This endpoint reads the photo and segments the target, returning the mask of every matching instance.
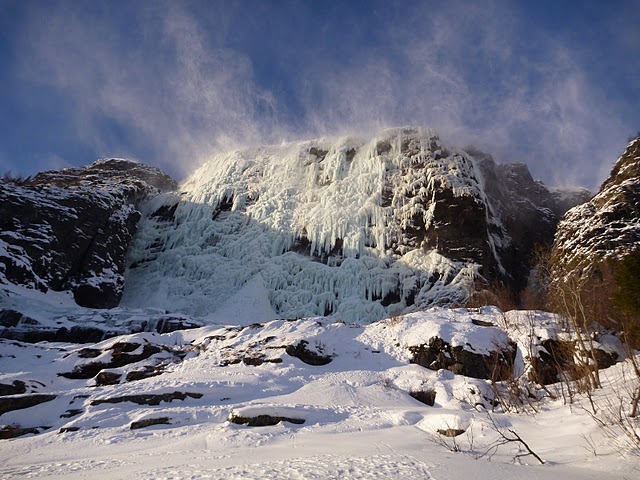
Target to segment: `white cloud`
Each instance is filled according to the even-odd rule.
[[[606,96],[588,76],[589,65],[580,63],[558,39],[541,32],[531,38],[522,38],[525,19],[518,18],[509,3],[493,2],[479,7],[453,2],[436,11],[422,8],[406,13],[405,21],[392,27],[388,35],[393,41],[386,45],[388,53],[381,57],[371,54],[354,59],[353,65],[345,69],[336,69],[329,58],[310,75],[316,80],[305,99],[305,105],[310,124],[322,131],[334,129],[343,130],[374,129],[381,125],[416,123],[435,127],[448,141],[461,145],[472,143],[486,149],[502,162],[526,161],[536,176],[557,186],[584,185],[594,188],[606,175],[618,153],[624,129]]]
[[[326,50],[298,51],[294,40],[273,53],[273,74],[285,76],[295,99],[281,97],[260,85],[250,56],[227,47],[224,40],[238,20],[220,4],[215,15],[205,21],[187,9],[187,4],[169,3],[158,6],[154,1],[120,15],[139,29],[121,38],[122,27],[113,17],[74,10],[74,4],[53,12],[35,8],[27,31],[22,72],[31,80],[36,79],[67,94],[79,139],[103,153],[127,156],[142,151],[153,158],[140,159],[175,171],[177,162],[186,175],[214,150],[312,135],[373,132],[383,127],[405,124],[424,124],[438,129],[446,140],[462,146],[471,142],[495,155],[499,161],[527,161],[535,175],[551,183],[596,186],[604,178],[628,136],[611,103],[589,75],[589,65],[549,32],[538,29],[519,14],[511,2],[492,1],[480,4],[454,1],[438,5],[419,2],[413,7],[390,7],[379,45],[344,46],[352,55],[348,65]],[[114,121],[126,133],[123,142],[105,126]],[[324,19],[324,35],[331,35],[331,19]],[[293,115],[290,109],[294,102],[299,108]]]
[[[66,10],[52,15],[35,15],[30,26],[31,41],[22,67],[24,75],[58,88],[67,94],[72,102],[71,109],[79,139],[107,155],[116,150],[132,155],[116,138],[109,138],[105,122],[116,121],[133,140],[134,147],[147,147],[155,158],[145,159],[165,167],[180,161],[183,173],[189,172],[213,149],[227,148],[259,140],[269,133],[269,118],[273,116],[274,105],[269,93],[261,91],[255,85],[250,59],[229,49],[210,47],[199,23],[175,3],[158,19],[158,12],[138,11],[139,23],[157,22],[147,28],[152,32],[149,39],[141,33],[138,44],[124,44],[109,21]],[[263,117],[258,119],[258,109]]]

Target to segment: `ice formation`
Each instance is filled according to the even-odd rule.
[[[369,141],[350,137],[316,140],[240,150],[220,155],[203,165],[181,187],[181,192],[157,196],[147,206],[130,250],[123,306],[150,306],[207,317],[212,315],[248,282],[262,279],[264,290],[252,288],[260,296],[265,292],[274,311],[283,319],[327,314],[346,321],[371,321],[441,303],[463,302],[481,265],[471,254],[455,259],[440,252],[435,213],[442,191],[453,198],[467,199],[486,219],[486,246],[492,261],[500,265],[497,249],[509,242],[482,189],[482,175],[473,158],[459,150],[444,146],[432,129],[408,127],[388,130]]]

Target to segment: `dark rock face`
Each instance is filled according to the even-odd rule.
[[[0,415],[10,411],[28,408],[32,407],[36,405],[54,400],[57,396],[56,395],[40,394],[36,394],[32,395],[8,396],[0,398]]]
[[[568,342],[551,339],[546,339],[541,343],[545,350],[540,350],[537,356],[529,359],[531,366],[531,371],[529,374],[529,379],[543,385],[548,385],[560,381],[561,373],[576,365],[573,356],[573,345]]]
[[[22,320],[23,316],[21,313],[14,310],[8,309],[0,311],[0,326],[7,327],[13,327],[17,326],[20,321]]]
[[[0,242],[5,248],[0,257],[0,283],[13,283],[44,291],[51,289],[57,291],[70,290],[79,306],[109,308],[117,305],[123,292],[124,257],[140,216],[136,208],[144,199],[161,191],[176,189],[176,183],[158,169],[122,159],[102,159],[86,167],[40,173],[31,179],[19,182],[0,181]]]
[[[403,153],[411,158],[411,175],[415,177],[416,171],[421,173],[417,181],[414,177],[403,182],[390,175],[387,197],[392,199],[389,204],[401,215],[403,208],[422,213],[412,216],[410,223],[404,223],[396,245],[391,245],[400,253],[405,247],[434,249],[444,256],[456,261],[473,262],[481,266],[481,273],[488,281],[501,281],[518,291],[525,287],[529,273],[532,249],[536,244],[551,245],[559,218],[570,208],[588,199],[589,192],[585,190],[562,192],[552,192],[541,182],[533,179],[526,165],[522,163],[497,164],[491,156],[473,147],[466,147],[465,154],[447,151],[435,136],[427,150],[416,145],[415,133],[409,129],[405,133]]]
[[[559,219],[570,208],[587,200],[590,194],[585,189],[562,192],[552,192],[541,182],[533,179],[526,165],[522,163],[504,164],[496,164],[492,157],[469,146],[467,151],[476,161],[482,174],[484,190],[492,214],[499,218],[502,229],[494,229],[496,235],[507,240],[497,247],[501,265],[507,273],[499,272],[494,268],[486,272],[494,278],[502,280],[518,291],[525,287],[531,266],[530,259],[534,245],[551,245]]]
[[[586,189],[580,188],[575,189],[559,189],[552,192],[557,206],[556,210],[554,212],[559,219],[569,210],[574,207],[586,203],[593,197],[593,193]]]
[[[517,349],[515,344],[510,345],[508,349],[493,352],[488,356],[475,353],[460,346],[453,347],[439,337],[429,338],[428,344],[408,347],[413,356],[411,362],[433,370],[445,369],[457,374],[480,379],[504,380],[513,375],[513,363],[515,359]]]
[[[427,144],[420,138],[419,129],[405,128],[400,131],[400,152],[407,160],[405,168],[387,171],[381,207],[389,209],[392,220],[389,237],[389,244],[385,246],[400,256],[413,249],[433,250],[453,261],[478,264],[481,268],[481,274],[488,279],[511,279],[502,266],[505,249],[501,247],[510,243],[509,232],[504,228],[500,212],[494,209],[493,197],[502,193],[502,183],[498,181],[491,183],[495,191],[486,190],[487,179],[497,175],[498,166],[486,155],[474,150],[477,155],[487,157],[484,163],[469,153],[448,150],[436,136],[432,136]],[[377,150],[380,155],[394,151],[389,143],[378,144]],[[441,282],[446,284],[453,279],[439,277],[431,279],[432,283]],[[404,292],[403,299],[408,305],[412,304],[411,292]]]
[[[308,342],[303,340],[294,346],[290,346],[286,347],[286,353],[301,360],[303,363],[314,366],[320,366],[328,364],[332,361],[332,357],[328,355],[323,355],[316,352],[312,351],[307,348]]]
[[[0,396],[14,395],[18,394],[22,394],[26,392],[26,384],[19,380],[15,380],[10,384],[6,384],[0,383]]]
[[[388,247],[400,254],[414,248],[433,249],[450,260],[475,263],[481,266],[481,275],[491,282],[501,281],[518,291],[525,286],[529,273],[532,248],[537,244],[548,245],[552,243],[559,218],[569,208],[585,200],[586,190],[561,194],[550,191],[542,182],[534,180],[525,163],[497,164],[491,156],[472,147],[467,147],[464,152],[449,151],[435,135],[428,146],[422,145],[416,130],[409,128],[402,131],[401,153],[410,159],[410,167],[396,172],[388,172],[382,207],[386,204],[392,208],[400,226],[397,234]],[[415,212],[408,222],[399,219],[407,216],[406,211]],[[377,151],[387,151],[392,147],[381,145]]]
[[[576,346],[571,342],[555,339],[546,339],[541,342],[542,349],[538,351],[538,356],[529,359],[531,366],[531,370],[529,373],[529,379],[542,385],[549,385],[560,381],[565,376],[574,380],[584,377],[588,373],[583,365],[578,365],[575,360]],[[591,353],[596,360],[599,369],[604,369],[608,368],[616,363],[618,359],[618,354],[607,352],[601,349],[594,349]],[[595,368],[591,366],[588,368]]]
[[[204,395],[200,393],[184,392],[176,391],[172,393],[158,394],[144,394],[119,397],[103,399],[99,399],[91,401],[92,406],[108,403],[112,404],[126,402],[131,402],[140,405],[152,405],[156,406],[163,402],[168,403],[176,399],[184,401],[187,398],[199,399]]]
[[[572,209],[567,213],[559,224],[553,247],[553,254],[557,261],[554,278],[571,274],[580,275],[589,273],[589,269],[602,260],[613,258],[620,258],[640,246],[640,136],[629,144],[626,150],[616,163],[609,177],[602,185],[599,192],[588,202]]]
[[[435,402],[436,395],[436,391],[431,389],[426,390],[412,391],[408,392],[411,397],[429,406],[434,406]]]

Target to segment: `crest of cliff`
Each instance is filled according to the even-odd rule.
[[[102,159],[86,167],[41,173],[25,181],[4,180],[0,185],[0,282],[21,285],[38,290],[71,291],[77,304],[88,307],[150,307],[197,316],[216,316],[245,304],[266,317],[254,320],[331,315],[344,320],[368,322],[437,305],[464,304],[477,282],[503,285],[517,292],[526,286],[534,244],[551,244],[559,218],[567,207],[584,199],[585,192],[555,193],[533,178],[524,164],[497,164],[491,156],[472,147],[462,149],[446,146],[432,129],[417,127],[388,129],[369,139],[342,137],[251,148],[218,155],[205,164],[176,192],[178,185],[158,169],[122,159]]]

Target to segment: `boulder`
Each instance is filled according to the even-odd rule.
[[[286,422],[296,424],[304,424],[305,420],[303,419],[278,416],[274,416],[266,414],[254,416],[243,416],[231,415],[229,418],[229,422],[249,426],[271,426],[279,424],[281,422]]]
[[[145,419],[139,421],[135,421],[130,424],[130,429],[133,430],[144,428],[151,426],[156,425],[170,424],[170,417],[160,417],[156,418]]]
[[[307,348],[308,342],[304,340],[302,340],[295,345],[286,347],[286,353],[291,356],[296,357],[306,364],[314,366],[320,366],[328,364],[332,361],[332,357],[329,355],[322,355]]]
[[[510,344],[502,350],[492,351],[489,356],[473,352],[461,346],[453,346],[439,337],[431,337],[426,344],[408,347],[412,355],[411,362],[433,370],[445,369],[457,374],[480,379],[499,380],[505,380],[513,376],[513,366],[517,348],[515,344]]]

